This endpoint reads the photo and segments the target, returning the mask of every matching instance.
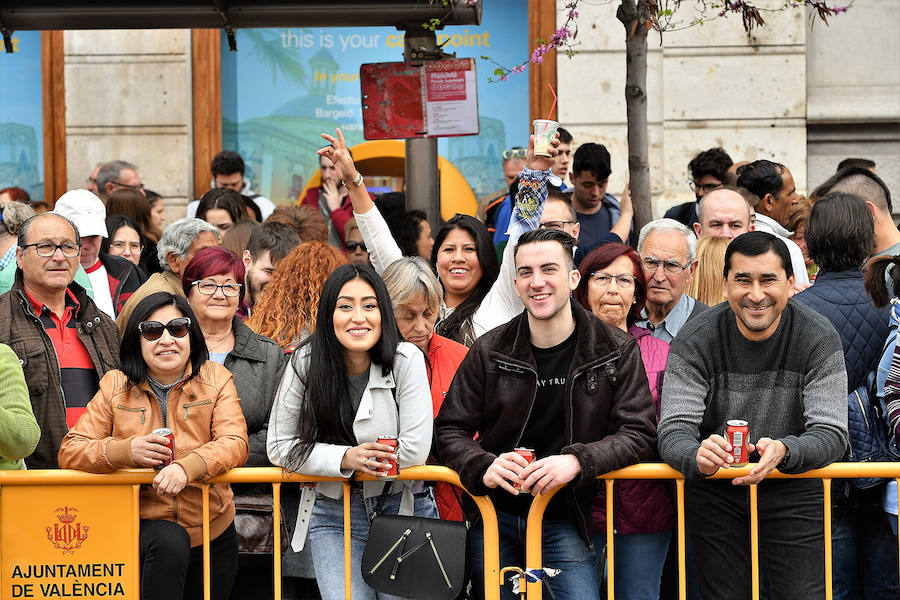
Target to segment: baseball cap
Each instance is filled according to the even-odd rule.
[[[75,224],[81,237],[86,237],[99,235],[107,239],[108,233],[105,222],[106,216],[105,206],[98,196],[85,189],[69,190],[57,200],[53,212],[69,219]]]

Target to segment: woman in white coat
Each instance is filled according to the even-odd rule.
[[[269,423],[267,453],[272,463],[291,471],[320,476],[350,477],[355,471],[375,476],[385,475],[385,464],[378,461],[394,457],[391,447],[376,443],[379,438],[389,436],[398,438],[397,457],[400,469],[424,464],[429,454],[433,429],[431,401],[423,354],[413,344],[402,342],[385,285],[370,266],[343,265],[327,278],[319,301],[316,330],[293,355],[277,393]],[[323,482],[303,491],[292,546],[299,552],[308,535],[321,595],[324,600],[344,598],[343,502],[341,482]],[[362,582],[360,564],[373,510],[385,484],[379,481],[352,484],[351,510],[352,556],[352,598],[357,599],[385,598]],[[382,512],[438,517],[432,495],[417,482],[395,482],[391,486]]]

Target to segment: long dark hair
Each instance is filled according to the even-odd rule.
[[[303,383],[305,391],[300,403],[300,412],[294,444],[285,463],[287,470],[297,471],[306,460],[317,442],[357,446],[352,429],[355,413],[349,397],[349,383],[343,353],[343,348],[335,335],[333,317],[340,291],[347,282],[359,278],[373,287],[381,318],[381,337],[369,351],[372,364],[381,366],[383,374],[388,374],[392,369],[398,345],[401,339],[386,286],[373,268],[367,265],[346,264],[337,268],[326,280],[319,299],[315,331],[292,356],[291,365],[296,375]],[[308,345],[309,360],[305,369],[299,366],[300,355],[307,354]]]
[[[445,223],[438,232],[432,249],[431,262],[436,266],[440,247],[449,233],[457,228],[471,234],[475,242],[477,258],[482,270],[482,276],[470,296],[457,307],[452,314],[438,323],[435,330],[438,334],[469,346],[471,339],[466,342],[466,331],[470,328],[464,327],[478,308],[498,276],[500,268],[492,238],[485,225],[473,216],[458,214]]]
[[[120,369],[133,384],[139,384],[146,380],[148,372],[141,350],[139,324],[147,319],[153,312],[165,306],[174,306],[184,316],[192,320],[189,329],[190,348],[191,378],[197,375],[209,356],[205,340],[196,317],[186,299],[167,292],[158,292],[150,295],[139,302],[130,316],[123,332],[119,351],[120,361]]]

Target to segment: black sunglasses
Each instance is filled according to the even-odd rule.
[[[367,248],[364,242],[345,241],[345,247],[349,253],[355,252],[358,246],[363,252],[367,252]]]
[[[180,317],[171,320],[166,324],[156,321],[147,321],[141,322],[138,326],[138,331],[145,340],[150,341],[155,341],[161,338],[164,330],[168,330],[171,336],[175,338],[181,338],[188,334],[191,323],[191,319],[187,317]]]

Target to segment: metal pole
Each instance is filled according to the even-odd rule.
[[[425,138],[405,139],[405,162],[406,206],[408,210],[416,209],[424,212],[433,231],[437,229],[442,222],[440,211],[440,193],[438,163],[437,138]],[[435,33],[421,28],[410,27],[406,29],[404,61],[423,61],[442,57],[442,52],[437,46]]]
[[[440,195],[438,166],[437,138],[415,138],[405,140],[406,152],[405,162],[406,184],[406,205],[408,210],[416,209],[424,212],[433,231],[439,227],[442,221],[440,214]]]

